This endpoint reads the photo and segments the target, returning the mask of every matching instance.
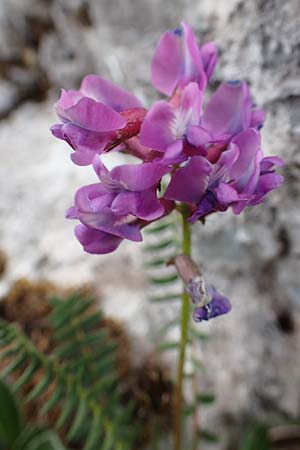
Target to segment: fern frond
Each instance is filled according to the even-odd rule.
[[[136,434],[134,428],[130,424],[132,416],[123,404],[120,396],[118,375],[114,364],[116,343],[109,338],[107,333],[96,329],[101,319],[101,314],[91,310],[92,302],[89,300],[83,301],[74,296],[66,301],[53,301],[53,310],[51,314],[51,321],[55,329],[54,336],[58,336],[59,347],[50,355],[46,355],[40,352],[26,336],[13,324],[0,319],[0,350],[5,357],[11,360],[9,364],[2,372],[2,376],[14,376],[16,389],[20,389],[27,384],[36,373],[42,374],[37,384],[30,386],[26,400],[31,401],[42,396],[46,391],[49,397],[43,407],[43,412],[48,413],[59,407],[60,412],[54,428],[58,430],[67,426],[66,443],[81,442],[86,450],[99,450],[115,448],[122,449],[128,449],[128,441],[132,442]],[[85,326],[81,328],[81,320]]]
[[[91,298],[83,298],[78,295],[73,295],[65,301],[58,301],[54,300],[53,304],[54,308],[49,317],[50,322],[54,329],[54,336],[57,342],[57,346],[53,353],[58,360],[68,361],[69,370],[82,375],[80,381],[81,385],[88,387],[90,392],[94,392],[98,395],[104,394],[108,384],[104,379],[113,380],[117,379],[115,351],[117,347],[117,343],[109,338],[108,331],[101,326],[102,315],[100,311],[95,309]],[[62,317],[68,317],[68,321],[62,320]]]

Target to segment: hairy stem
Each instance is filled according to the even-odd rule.
[[[186,346],[188,339],[188,330],[190,314],[190,303],[188,294],[183,290],[182,298],[181,321],[181,331],[179,355],[177,371],[177,378],[175,394],[174,417],[174,450],[180,450],[182,442],[182,422],[184,401],[183,400],[183,391],[184,369]],[[181,209],[182,223],[182,253],[189,256],[191,253],[191,231],[190,226],[187,220],[188,216],[188,211],[183,205]]]

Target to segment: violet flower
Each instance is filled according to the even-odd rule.
[[[247,83],[238,81],[222,83],[202,110],[204,91],[215,67],[217,59],[217,50],[211,42],[199,48],[191,28],[183,22],[180,28],[173,31],[167,31],[161,38],[156,49],[151,68],[152,82],[157,89],[172,98],[155,102],[148,112],[142,106],[139,100],[132,94],[95,75],[85,77],[78,91],[63,91],[56,105],[56,111],[62,123],[52,126],[52,132],[55,136],[68,142],[75,151],[70,156],[77,165],[93,164],[100,182],[80,188],[75,195],[75,206],[69,210],[68,217],[79,219],[81,224],[76,227],[76,234],[86,251],[93,253],[105,253],[115,250],[123,239],[142,241],[141,227],[171,212],[179,201],[188,204],[191,215],[188,221],[195,222],[216,211],[226,211],[230,206],[237,215],[246,207],[261,203],[270,191],[280,186],[283,180],[282,176],[275,173],[274,168],[284,163],[279,157],[264,157],[261,149],[259,132],[266,114],[254,105]],[[120,166],[108,171],[97,156],[114,148],[127,152],[141,160],[141,164]],[[169,172],[171,176],[163,198],[157,199],[157,192],[162,177]]]
[[[235,214],[239,214],[245,207],[261,203],[268,192],[280,186],[283,181],[283,176],[274,173],[274,165],[282,166],[283,162],[280,158],[267,158],[268,163],[267,167],[260,146],[260,135],[258,131],[266,114],[261,110],[254,108],[250,95],[249,89],[246,83],[235,82],[222,84],[207,105],[201,118],[199,126],[194,126],[189,129],[187,137],[190,143],[206,152],[206,158],[200,155],[192,156],[188,162],[174,173],[165,194],[166,199],[185,202],[197,205],[190,221],[193,222],[215,211],[226,211],[231,205]]]
[[[196,83],[191,82],[181,90],[178,90],[169,102],[163,100],[155,102],[146,115],[142,124],[140,132],[140,143],[148,148],[161,152],[161,161],[170,164],[177,164],[186,160],[192,145],[189,141],[189,136],[190,130],[199,124],[203,94]],[[196,146],[193,153],[205,155],[208,152],[200,147],[197,152]]]
[[[89,253],[106,253],[117,248],[123,238],[135,241],[142,241],[142,236],[140,230],[141,221],[150,221],[155,220],[162,216],[165,210],[163,204],[157,199],[156,192],[161,179],[171,168],[155,163],[147,163],[136,165],[125,165],[116,167],[110,171],[102,164],[100,158],[96,156],[93,162],[94,169],[101,182],[80,188],[75,195],[75,205],[67,211],[67,218],[79,219],[84,226],[77,227],[75,232],[78,239]]]
[[[236,136],[228,147],[223,151],[215,162],[211,162],[208,158],[197,156],[191,157],[188,163],[174,173],[165,194],[166,198],[173,200],[182,201],[192,204],[197,204],[197,209],[189,221],[193,222],[215,211],[226,211],[230,205],[235,214],[239,214],[245,207],[261,203],[268,192],[280,186],[283,181],[283,177],[275,173],[273,169],[275,165],[282,165],[283,161],[278,157],[264,158],[260,146],[260,135],[254,128],[250,128]]]
[[[171,96],[175,91],[177,87],[182,88],[192,81],[196,82],[201,90],[204,89],[211,76],[217,61],[217,49],[213,43],[208,43],[199,48],[196,38],[191,28],[185,22],[181,22],[181,27],[172,31],[168,31],[163,34],[158,44],[152,61],[151,72],[152,83],[156,89],[166,95]]]
[[[208,181],[206,190],[197,204],[197,210],[190,219],[191,223],[215,211],[225,211],[231,206],[234,214],[240,214],[243,209],[247,206],[252,206],[261,203],[269,192],[277,188],[282,184],[283,180],[282,176],[274,172],[274,166],[283,166],[283,161],[277,157],[270,157],[264,158],[260,145],[260,135],[254,128],[250,128],[242,132],[235,137],[228,148],[223,152],[215,163],[211,163],[211,173]]]
[[[196,305],[193,316],[195,321],[198,322],[225,314],[231,310],[231,305],[229,300],[221,294],[211,285],[207,286],[201,270],[197,263],[192,259],[190,255],[181,254],[176,256],[169,261],[168,265],[174,264],[178,273],[185,285],[185,292],[187,292],[193,304]]]
[[[195,322],[207,321],[211,319],[228,313],[231,309],[231,304],[228,298],[219,293],[213,286],[209,286],[207,289],[208,296],[211,296],[211,301],[205,305],[200,307],[196,307],[193,314],[193,318]]]
[[[140,126],[145,113],[140,102],[134,95],[104,79],[95,75],[88,75],[83,79],[80,90],[62,91],[60,98],[55,106],[56,112],[62,123],[52,126],[51,131],[58,138],[66,141],[75,151],[70,157],[76,165],[86,165],[91,164],[95,154],[100,153],[135,135],[139,132]]]

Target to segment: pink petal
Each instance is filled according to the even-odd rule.
[[[213,135],[215,139],[220,139],[240,132],[249,127],[250,123],[251,102],[249,90],[247,84],[244,82],[239,82],[235,83],[222,83],[209,102],[204,110],[203,120],[201,125]]]
[[[102,231],[89,228],[81,224],[80,224],[75,227],[75,235],[76,237],[83,247],[85,251],[91,254],[105,254],[110,253],[117,249],[123,239],[119,237],[106,233]]]
[[[260,109],[256,108],[258,109],[253,109],[251,113],[250,123],[250,127],[253,127],[259,129],[262,127],[264,120],[265,122],[266,113],[264,110]]]
[[[192,29],[187,23],[183,22],[181,24],[184,34],[184,41],[183,45],[184,51],[184,62],[185,64],[183,73],[185,83],[188,83],[189,81],[193,81],[197,82],[198,86],[202,91],[204,89],[207,83],[207,79],[205,74],[202,60],[200,51],[195,34],[194,34]]]
[[[125,216],[129,214],[135,215],[136,217],[137,202],[139,201],[139,194],[138,192],[134,192],[122,191],[115,197],[111,205],[111,209],[114,214],[118,216]]]
[[[211,45],[207,48],[201,51],[198,46],[196,38],[190,26],[182,21],[181,28],[173,31],[167,31],[161,38],[156,49],[152,62],[151,69],[151,74],[152,82],[156,89],[170,97],[178,86],[183,87],[191,81],[195,81],[201,90],[206,86],[207,78],[205,68],[210,75],[214,67],[216,60],[215,52]]]
[[[175,134],[172,128],[175,123],[175,115],[173,109],[168,102],[162,100],[154,103],[154,104],[148,112],[142,124],[140,134],[140,140],[141,144],[156,150],[163,151],[171,144],[175,141]]]
[[[149,221],[154,220],[162,216],[164,212],[164,209],[161,205],[156,196],[155,190],[150,190],[142,192],[123,192],[117,195],[113,202],[111,207],[113,212],[117,215],[124,215],[131,214],[141,219]]]
[[[93,212],[95,209],[95,203],[93,208],[91,203],[96,199],[101,199],[101,208],[105,207],[110,205],[114,197],[110,192],[108,192],[104,185],[100,183],[90,184],[91,185],[84,186],[77,190],[75,197],[75,206],[77,211],[86,212]],[[98,208],[100,206],[98,202]]]
[[[205,147],[212,139],[212,137],[208,131],[203,128],[199,126],[190,126],[187,132],[187,139],[189,143],[196,147],[200,147],[198,146]]]
[[[218,57],[218,53],[217,48],[215,44],[211,42],[209,42],[200,47],[200,53],[202,60],[203,65],[207,80],[208,82],[211,77],[216,65]]]
[[[143,191],[155,186],[159,183],[163,175],[167,173],[171,170],[168,166],[156,163],[142,163],[144,164],[132,165],[124,165],[116,167],[111,171],[111,175],[112,179],[118,182],[125,190],[134,191]]]
[[[180,112],[186,119],[186,128],[188,124],[188,126],[199,125],[203,96],[203,91],[201,91],[196,83],[192,82],[185,87],[182,91],[181,99],[179,108]]]
[[[62,132],[66,141],[75,149],[80,147],[95,151],[104,149],[105,145],[106,145],[110,138],[110,133],[102,133],[88,130],[72,123],[67,123],[62,126]]]
[[[200,201],[208,186],[209,178],[212,170],[212,166],[206,159],[201,156],[193,156],[186,166],[178,169],[173,175],[166,191],[165,196],[167,199],[192,203]]]
[[[260,141],[260,134],[253,128],[251,128],[238,134],[232,141],[239,147],[240,155],[233,167],[230,174],[233,180],[237,180],[241,179],[248,170],[255,158],[259,149]]]
[[[159,91],[166,95],[171,96],[178,84],[182,73],[183,57],[181,37],[171,31],[167,31],[160,39],[153,57],[151,67],[151,78],[153,86]]]
[[[54,136],[59,139],[64,140],[64,135],[62,130],[63,126],[62,124],[56,124],[52,126],[51,125],[50,130],[53,135]]]
[[[210,180],[210,184],[211,186],[216,182],[221,180],[226,181],[233,176],[232,173],[232,168],[238,159],[240,155],[240,151],[238,145],[232,142],[227,149],[223,151],[213,167],[213,171]]]
[[[83,96],[80,91],[70,90],[67,91],[63,89],[62,88],[60,97],[56,104],[54,106],[56,112],[60,119],[64,122],[68,121],[68,116],[66,111],[70,108],[77,104],[79,101]]]
[[[96,152],[85,148],[80,148],[70,155],[71,159],[74,163],[75,164],[79,166],[86,166],[91,164],[93,160]]]
[[[156,196],[156,190],[148,190],[140,193],[140,197],[139,202],[137,206],[136,215],[141,219],[148,221],[156,220],[164,214],[164,208],[159,201]]]
[[[282,167],[285,164],[282,158],[275,156],[269,156],[271,157],[266,157],[262,159],[261,164],[261,172],[272,170],[274,166]]]
[[[142,241],[142,236],[140,230],[137,224],[132,223],[134,218],[135,217],[117,216],[111,211],[110,207],[104,207],[101,211],[96,213],[92,212],[78,212],[78,217],[83,224],[92,228],[112,234],[119,237],[128,239],[134,241]]]
[[[230,185],[227,183],[221,182],[216,189],[213,190],[214,193],[216,197],[219,202],[226,205],[230,204],[239,200],[239,195],[237,191]]]
[[[165,164],[177,164],[182,162],[188,158],[182,153],[183,147],[183,141],[179,139],[172,144],[167,148],[163,156],[163,158],[161,158],[161,162]]]
[[[255,205],[261,203],[267,194],[271,191],[281,186],[284,180],[283,176],[273,173],[266,173],[268,174],[261,175],[257,184],[256,189],[255,196],[254,200],[250,202],[251,205]]]
[[[96,155],[93,160],[93,167],[99,179],[103,184],[108,191],[111,192],[116,193],[121,191],[122,187],[118,181],[114,179],[113,178],[111,173],[102,162],[100,156]]]
[[[99,76],[95,75],[87,75],[83,80],[81,86],[81,91],[83,95],[91,98],[110,107],[119,112],[124,110],[139,107],[143,107],[139,99],[129,92],[115,85],[109,81]]]
[[[68,219],[76,219],[78,218],[77,213],[77,211],[75,207],[71,207],[66,211],[65,216],[65,218]]]
[[[120,114],[109,107],[92,99],[86,97],[79,100],[79,102],[74,106],[66,110],[66,116],[68,120],[88,130],[99,132],[105,132],[114,131],[122,128],[126,125],[126,121]]]

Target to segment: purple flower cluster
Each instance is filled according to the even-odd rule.
[[[151,76],[154,87],[169,98],[157,101],[147,111],[134,95],[93,74],[85,77],[78,91],[63,91],[55,107],[61,122],[50,129],[55,136],[66,141],[74,151],[70,157],[76,165],[93,165],[99,182],[83,187],[76,192],[74,205],[67,213],[67,218],[78,219],[81,223],[75,227],[75,235],[88,253],[102,254],[114,251],[125,238],[134,241],[142,241],[141,228],[171,212],[179,201],[188,205],[190,213],[189,222],[203,220],[207,215],[217,211],[226,211],[230,206],[235,214],[239,214],[245,207],[260,204],[268,193],[281,185],[283,178],[274,172],[274,168],[283,164],[279,157],[264,157],[261,147],[260,129],[266,116],[263,110],[257,108],[253,102],[246,82],[238,81],[223,82],[209,100],[203,102],[206,88],[217,61],[217,50],[212,42],[199,47],[191,28],[183,22],[181,27],[173,31],[167,31],[160,39],[152,61]],[[109,171],[101,161],[101,155],[113,149],[129,153],[139,158],[139,163],[118,166]],[[200,321],[219,314],[212,304],[195,313]],[[167,184],[165,192],[161,192],[161,183],[163,176]]]

